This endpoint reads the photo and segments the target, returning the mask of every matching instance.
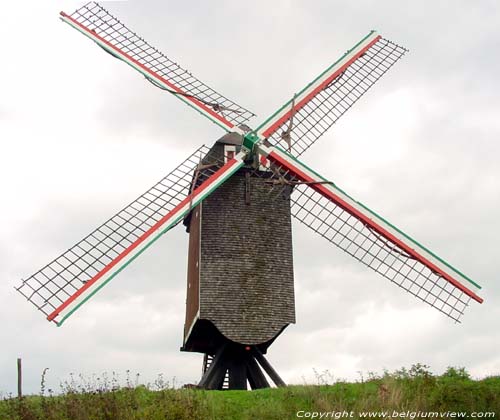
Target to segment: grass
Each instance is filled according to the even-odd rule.
[[[358,412],[433,412],[444,413],[448,411],[469,413],[480,412],[500,413],[500,375],[474,381],[463,368],[449,368],[443,375],[435,376],[430,373],[427,366],[418,364],[412,367],[381,375],[369,374],[366,380],[362,378],[357,382],[338,382],[327,384],[327,373],[317,374],[317,385],[288,386],[284,388],[253,391],[209,391],[193,389],[174,389],[160,377],[154,384],[142,385],[132,384],[127,373],[127,383],[123,386],[117,385],[114,374],[111,379],[106,377],[91,381],[73,378],[61,385],[61,395],[46,394],[43,374],[40,394],[21,398],[4,398],[0,403],[0,420],[109,420],[113,419],[128,420],[184,419],[195,420],[236,420],[295,419],[299,411],[318,412],[329,413],[331,419],[336,412],[338,417],[344,412],[352,418],[358,418]]]

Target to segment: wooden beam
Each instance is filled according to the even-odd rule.
[[[263,373],[253,356],[254,355],[250,355],[247,360],[247,372],[248,380],[252,389],[270,388],[269,383]]]
[[[229,390],[247,390],[247,377],[246,364],[242,354],[235,354],[230,363],[229,368]]]
[[[253,349],[253,353],[256,359],[259,363],[262,368],[263,368],[270,378],[278,387],[283,387],[287,385],[283,381],[258,348],[254,347]]]
[[[17,382],[18,394],[18,398],[22,398],[22,360],[23,359],[19,358],[17,360]]]
[[[202,377],[198,385],[200,388],[211,389],[215,389],[208,386],[212,386],[220,380],[220,374],[219,370],[221,370],[223,363],[223,357],[225,349],[227,344],[223,344],[219,349],[215,355],[209,367],[205,372]]]

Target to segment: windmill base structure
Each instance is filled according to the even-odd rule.
[[[264,356],[265,350],[272,343],[270,342],[252,346],[234,342],[221,335],[218,330],[213,330],[211,334],[211,338],[218,342],[215,352],[205,353],[203,361],[202,376],[200,381],[197,386],[204,389],[219,390],[227,389],[230,390],[247,390],[249,384],[252,389],[257,389],[270,387],[270,383],[263,372],[263,370],[276,386],[285,386],[286,384]],[[201,320],[199,326],[209,332],[213,325]]]
[[[289,324],[295,323],[295,306],[291,222],[291,216],[312,231],[368,268],[456,322],[460,320],[471,301],[484,302],[477,292],[481,287],[470,278],[303,162],[302,155],[402,57],[407,50],[371,31],[356,44],[254,129],[245,124],[256,115],[212,89],[141,38],[96,2],[90,2],[69,15],[61,11],[61,20],[94,42],[113,57],[122,61],[145,77],[150,83],[187,104],[227,133],[211,147],[201,146],[156,184],[55,259],[21,282],[15,289],[45,315],[46,319],[60,326],[84,304],[160,238],[180,223],[186,226],[189,237],[186,313],[182,351],[204,353],[203,373],[199,387],[210,389],[253,389],[270,386],[269,378],[277,387],[285,384],[264,356],[271,345]]]
[[[183,351],[204,352],[203,376],[199,386],[214,389],[247,389],[247,381],[253,389],[269,386],[258,365],[263,368],[276,385],[285,384],[262,355],[289,323],[295,323],[291,218],[290,205],[290,188],[276,195],[272,182],[273,173],[266,166],[249,161],[209,197],[193,209],[184,221],[190,234],[189,241],[186,316]],[[193,189],[203,174],[203,169],[208,170],[211,166],[228,159],[240,152],[244,136],[232,133],[220,138],[203,159],[199,171],[193,175]]]

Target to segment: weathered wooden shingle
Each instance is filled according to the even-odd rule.
[[[263,178],[250,178],[250,204],[245,203],[245,178],[242,173],[238,173],[229,180],[202,204],[200,271],[200,318],[211,320],[226,337],[234,341],[249,344],[261,343],[270,340],[288,324],[295,322],[291,223],[289,198],[272,199],[268,194],[270,188]]]
[[[289,324],[295,322],[293,267],[290,201],[288,196],[275,197],[269,194],[270,186],[263,177],[245,176],[245,172],[253,173],[247,168],[243,168],[226,182],[201,204],[201,228],[199,260],[199,318],[211,321],[223,335],[233,341],[245,344],[257,344],[266,342],[274,338]],[[217,143],[213,150],[222,153],[223,144]],[[250,189],[249,201],[244,192],[248,181]]]

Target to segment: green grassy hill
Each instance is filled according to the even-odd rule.
[[[193,389],[165,389],[154,391],[144,386],[107,389],[100,387],[95,389],[66,387],[64,395],[29,396],[22,399],[8,398],[0,401],[0,420],[7,420],[61,420],[65,419],[78,420],[136,419],[243,420],[314,418],[388,418],[423,418],[424,416],[438,418],[500,418],[500,375],[480,380],[472,380],[464,370],[451,368],[442,376],[432,376],[423,365],[416,365],[408,370],[402,370],[380,376],[370,375],[369,380],[352,383],[340,382],[330,385],[291,386],[284,388],[253,391],[208,391]]]

